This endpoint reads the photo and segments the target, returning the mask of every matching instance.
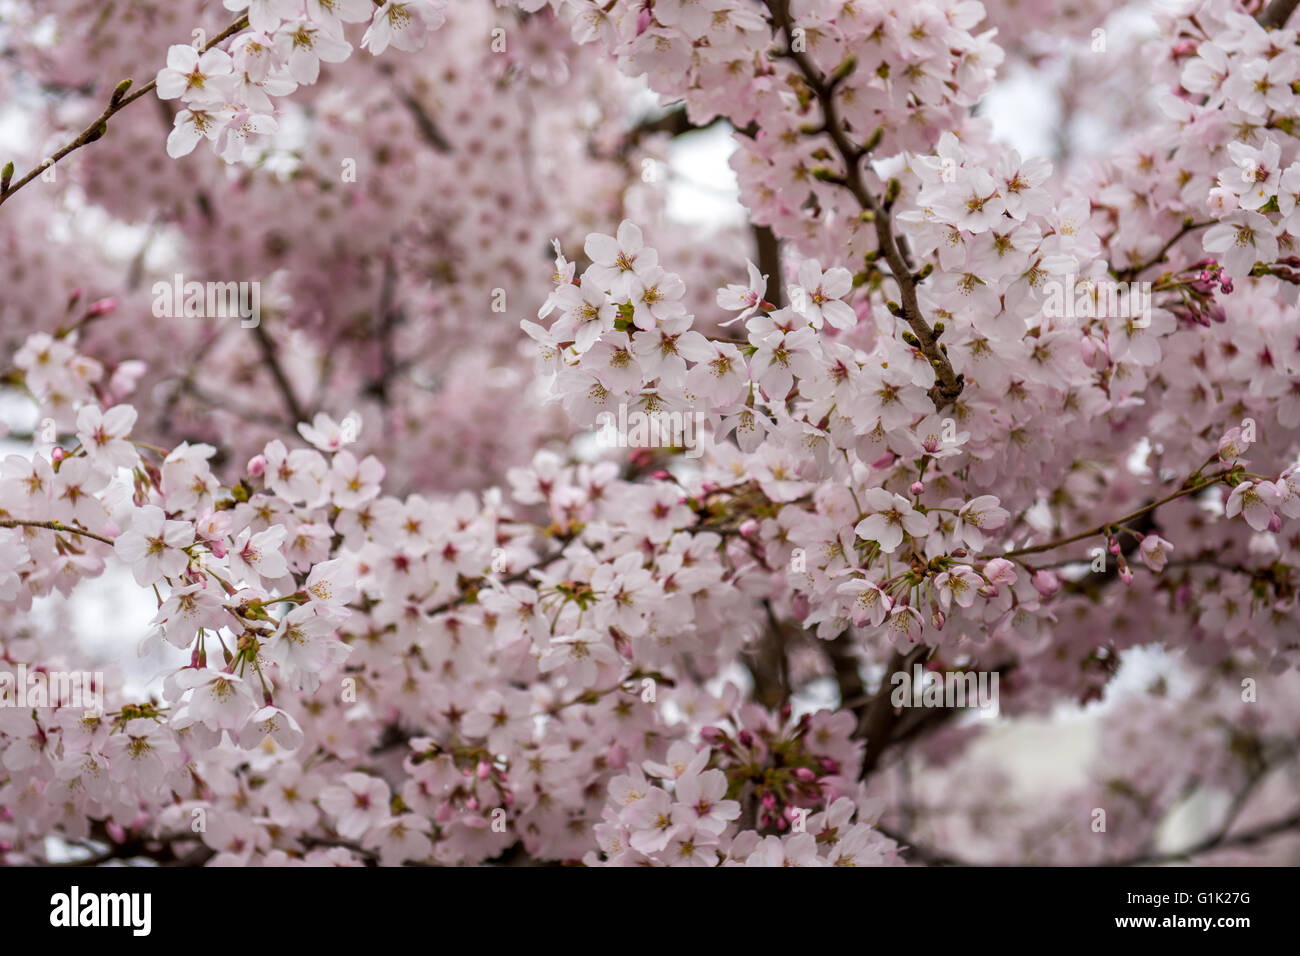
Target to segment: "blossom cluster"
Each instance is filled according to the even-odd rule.
[[[322,63],[337,63],[349,57],[354,49],[345,36],[345,24],[361,22],[368,24],[360,45],[377,56],[389,47],[410,52],[422,49],[429,33],[443,24],[445,0],[389,0],[377,6],[368,0],[222,0],[227,10],[247,10],[247,30],[231,39],[228,50],[209,45],[200,50],[185,44],[174,45],[168,50],[166,67],[159,71],[156,78],[158,96],[182,103],[167,143],[167,153],[174,158],[190,153],[200,141],[208,140],[216,154],[229,162],[238,162],[278,130],[272,98],[290,95],[300,86],[316,83]]]
[[[890,865],[902,862],[1148,861],[1158,828],[1192,788],[1283,808],[1295,762],[1300,483],[1300,346],[1294,327],[1299,153],[1292,144],[1298,35],[1231,0],[1189,0],[1161,10],[1139,57],[1081,38],[1073,62],[1154,95],[1114,120],[1123,138],[1102,158],[1011,150],[982,109],[1002,70],[1062,55],[1035,27],[1099,20],[1107,4],[1041,5],[963,0],[225,0],[238,21],[216,42],[174,43],[212,10],[148,0],[117,17],[81,0],[52,0],[64,43],[47,45],[40,5],[19,4],[25,34],[0,66],[0,89],[64,100],[39,120],[50,140],[104,109],[85,89],[139,65],[123,50],[147,47],[163,106],[179,110],[165,148],[156,110],[125,107],[70,160],[3,199],[0,240],[7,262],[4,393],[27,411],[0,460],[0,670],[43,674],[86,661],[70,611],[96,585],[140,592],[154,614],[133,638],[163,673],[141,689],[108,660],[102,713],[60,696],[34,708],[0,708],[0,861],[42,861],[58,848],[224,865],[503,864],[526,860],[593,865]],[[892,706],[890,676],[913,668],[997,675],[1007,719],[1101,701],[1097,757],[1058,800],[1029,801],[975,747],[987,730],[954,709]],[[729,126],[744,223],[708,232],[670,216],[668,138],[716,122]],[[158,267],[264,285],[262,327],[150,315],[147,292]],[[594,429],[621,412],[702,422],[686,446],[602,447]],[[1141,694],[1119,677],[1155,646],[1169,657]],[[628,120],[647,86],[668,111]],[[130,257],[100,235],[106,221],[140,246]],[[1231,853],[1231,817],[1209,847]]]

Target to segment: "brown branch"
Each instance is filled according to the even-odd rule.
[[[964,387],[938,343],[937,337],[921,311],[916,293],[917,276],[912,273],[892,229],[892,200],[887,196],[884,203],[869,190],[863,180],[861,163],[871,150],[851,142],[839,117],[834,95],[837,79],[827,80],[806,54],[794,48],[793,31],[794,27],[789,10],[789,0],[764,0],[774,22],[785,36],[787,49],[781,53],[796,64],[821,107],[824,132],[829,135],[845,166],[844,177],[828,174],[820,177],[847,188],[854,196],[863,210],[863,216],[874,224],[880,252],[884,255],[900,292],[901,306],[891,304],[891,311],[905,319],[917,340],[919,347],[935,371],[937,382],[930,393],[938,410],[955,400]]]
[[[265,361],[281,395],[295,423],[307,421],[308,417],[299,402],[286,375],[275,354],[274,344],[261,322],[252,328]]]
[[[72,141],[35,167],[15,183],[4,183],[0,188],[0,204],[37,177],[46,169],[51,167],[76,150],[96,141],[106,134],[108,121],[125,107],[156,89],[156,78],[127,96],[127,91],[132,81],[128,78],[117,85],[105,110]],[[247,16],[241,16],[204,46],[204,53],[248,25]],[[12,171],[12,163],[7,168]]]
[[[767,276],[767,283],[764,295],[766,301],[779,308],[784,305],[784,297],[781,268],[780,243],[770,226],[754,226],[753,231],[757,248],[757,265],[759,272]]]
[[[681,107],[672,110],[659,117],[643,119],[632,126],[624,137],[619,149],[619,155],[625,157],[648,136],[656,134],[667,134],[669,138],[676,138],[683,135],[708,129],[724,121],[724,117],[719,115],[703,125],[696,125],[689,120],[685,108]]]
[[[1147,269],[1165,260],[1167,254],[1177,242],[1194,231],[1213,225],[1213,221],[1196,222],[1189,216],[1183,223],[1179,231],[1172,236],[1161,248],[1157,253],[1145,262],[1114,273],[1120,280],[1129,281],[1134,279]]]
[[[907,672],[930,652],[929,646],[921,645],[910,650],[906,655],[899,651],[894,652],[887,666],[879,688],[874,697],[870,699],[860,711],[856,736],[865,739],[865,747],[859,779],[865,779],[875,768],[884,752],[891,742],[893,733],[902,715],[892,705],[891,675],[900,671]]]
[[[750,656],[753,660],[747,663],[754,682],[754,698],[766,708],[775,709],[783,706],[789,699],[791,692],[788,667],[787,649],[788,639],[785,626],[776,616],[769,600],[763,600],[768,622],[768,630],[761,635],[757,646]]]
[[[824,648],[831,663],[839,692],[841,708],[847,708],[860,715],[862,710],[870,700],[861,677],[859,661],[854,653],[847,629],[835,638],[824,643]]]
[[[1203,481],[1188,485],[1165,497],[1142,507],[1118,519],[1045,544],[1015,550],[992,556],[1008,558],[1048,551],[1076,541],[1103,534],[1110,528],[1126,524],[1173,500],[1215,485],[1230,473],[1231,470],[1218,473]]]
[[[423,138],[437,151],[443,153],[449,153],[453,151],[452,145],[446,138],[432,117],[415,98],[411,93],[401,93],[399,97],[414,119],[417,129]]]
[[[1279,29],[1284,26],[1297,6],[1300,0],[1273,0],[1257,17],[1257,22],[1266,29]]]
[[[0,528],[32,527],[49,529],[58,532],[64,532],[94,539],[110,545],[115,544],[112,539],[84,530],[66,525],[58,521],[45,521],[14,519],[0,519]]]

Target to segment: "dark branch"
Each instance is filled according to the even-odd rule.
[[[156,89],[156,80],[152,80],[127,96],[126,92],[132,82],[128,78],[116,86],[106,109],[72,141],[35,167],[15,183],[0,183],[0,204],[37,177],[46,169],[54,165],[76,150],[100,139],[107,132],[109,120],[122,109]],[[242,16],[207,43],[203,49],[207,51],[247,26],[247,18]]]

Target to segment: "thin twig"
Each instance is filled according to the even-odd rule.
[[[305,422],[308,418],[298,400],[287,377],[276,356],[273,342],[263,325],[260,323],[252,328],[270,372],[285,403],[295,422]]]
[[[51,167],[76,150],[100,139],[107,131],[107,123],[117,113],[132,103],[156,89],[156,78],[128,95],[126,91],[132,82],[128,79],[118,84],[110,98],[108,107],[73,140],[31,170],[19,180],[0,189],[0,204]],[[202,47],[205,52],[238,32],[248,24],[247,16],[242,16]]]
[[[787,49],[782,53],[796,64],[821,107],[825,132],[829,135],[845,166],[844,178],[832,177],[828,180],[848,189],[874,224],[879,248],[886,260],[900,292],[901,306],[897,306],[918,341],[920,349],[935,371],[937,382],[930,394],[938,409],[954,401],[962,393],[963,385],[938,343],[935,333],[924,317],[916,293],[917,278],[910,269],[892,229],[891,209],[871,192],[863,181],[861,163],[868,153],[867,149],[850,141],[838,114],[834,96],[835,84],[825,78],[805,53],[796,49],[788,0],[763,0],[775,23],[785,36]]]
[[[14,519],[0,519],[0,528],[9,528],[26,527],[43,528],[55,531],[76,534],[80,536],[91,538],[110,545],[114,544],[114,540],[88,531],[66,525],[58,521],[45,521]]]

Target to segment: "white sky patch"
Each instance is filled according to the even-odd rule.
[[[736,147],[731,128],[723,123],[707,129],[676,137],[669,146],[669,180],[667,188],[667,210],[669,217],[678,222],[705,225],[718,228],[745,223],[745,212],[740,203],[738,182],[729,160]]]
[[[183,653],[164,646],[161,652],[140,657],[137,648],[157,610],[152,590],[139,587],[130,572],[111,555],[106,558],[105,572],[99,577],[81,581],[71,599],[56,591],[33,601],[30,617],[37,625],[49,620],[56,605],[70,608],[77,641],[94,659],[110,660],[120,668],[125,684],[121,687],[109,687],[110,696],[122,695],[129,700],[146,699],[149,692],[161,693],[161,676],[168,670],[185,664],[187,660]],[[84,668],[90,665],[69,661],[71,666]]]
[[[1042,71],[1018,65],[1002,69],[996,82],[980,103],[980,113],[991,121],[995,137],[1018,151],[1022,158],[1053,156],[1056,152],[1054,134],[1060,120],[1060,107],[1056,92],[1056,79],[1045,77]]]

